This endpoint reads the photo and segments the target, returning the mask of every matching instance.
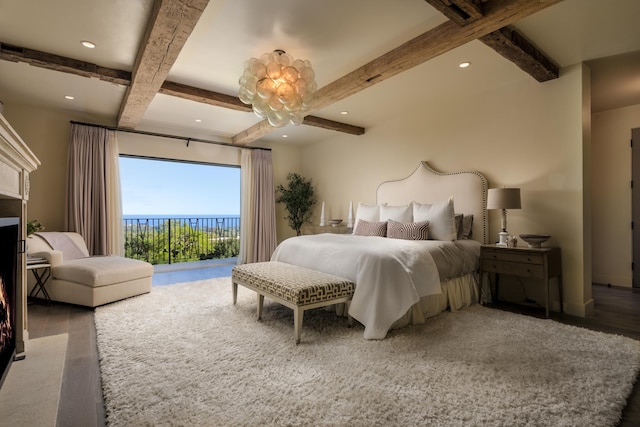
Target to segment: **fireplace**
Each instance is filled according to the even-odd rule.
[[[20,249],[26,238],[27,203],[29,198],[30,175],[41,163],[15,130],[11,126],[4,116],[0,113],[0,220],[3,226],[0,236],[0,272],[4,289],[2,298],[9,300],[3,303],[3,337],[0,349],[0,384],[7,372],[14,355],[25,352],[25,343],[28,339],[27,317],[26,268],[25,255],[17,251],[16,245],[21,242]],[[14,246],[11,250],[6,247]]]
[[[20,218],[0,218],[0,388],[3,383],[16,351],[17,299],[16,300],[17,288],[18,244],[20,232]]]

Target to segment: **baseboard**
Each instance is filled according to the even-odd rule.
[[[594,312],[595,308],[594,301],[595,300],[591,299],[586,302],[582,304],[570,303],[564,302],[564,312],[567,314],[576,316],[581,317],[586,317]]]
[[[632,277],[626,277],[606,275],[598,275],[594,274],[592,277],[592,282],[595,283],[615,286],[631,288],[632,286]]]

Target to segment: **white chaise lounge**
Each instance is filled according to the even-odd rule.
[[[28,257],[42,257],[51,265],[50,277],[45,285],[51,300],[85,306],[94,307],[141,294],[150,292],[153,272],[153,266],[147,262],[116,256],[90,256],[84,240],[80,234],[72,232],[45,232],[32,234],[27,240]],[[28,274],[28,289],[30,293],[36,282],[33,274]]]

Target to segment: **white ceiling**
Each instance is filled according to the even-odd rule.
[[[447,20],[423,0],[211,0],[168,76],[168,80],[235,96],[245,60],[276,49],[284,49],[296,58],[309,59],[315,70],[319,88]],[[640,103],[640,0],[565,0],[517,23],[514,27],[563,68],[584,61],[593,69],[592,109],[598,111]],[[93,63],[105,67],[131,71],[152,5],[149,0],[0,0],[0,42],[42,51]],[[368,128],[389,114],[398,115],[424,102],[435,103],[483,93],[513,81],[532,78],[482,43],[475,41],[311,114],[321,117]],[[115,125],[126,87],[27,65],[0,60],[0,100],[70,110],[85,120]],[[254,115],[158,94],[147,110],[138,128],[229,142],[232,136],[261,120]],[[330,137],[335,132],[303,125],[278,129],[261,139],[265,141],[282,141],[282,134],[288,134],[288,143],[310,143]],[[97,46],[94,50],[81,47],[80,40],[92,40]],[[456,67],[463,60],[472,62],[472,66],[464,71]],[[72,102],[64,99],[66,94],[76,96]]]

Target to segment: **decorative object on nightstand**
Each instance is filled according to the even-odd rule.
[[[348,228],[352,228],[353,226],[353,205],[351,200],[349,204],[347,223],[346,225]]]
[[[551,236],[549,235],[527,234],[519,234],[520,238],[526,242],[530,248],[541,248],[543,243],[547,241]]]
[[[508,235],[507,228],[507,209],[521,209],[520,188],[495,188],[488,190],[487,205],[487,209],[500,209],[502,212],[501,227],[501,231],[499,234],[499,241],[496,245],[507,247],[508,245],[507,239]]]
[[[322,205],[320,218],[320,222],[319,224],[320,226],[324,226],[325,224],[325,205],[323,200]]]
[[[335,227],[342,223],[343,220],[341,219],[330,219],[329,222],[333,227]]]

